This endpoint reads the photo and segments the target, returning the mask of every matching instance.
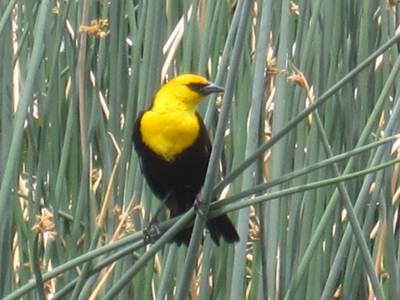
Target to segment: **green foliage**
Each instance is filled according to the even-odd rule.
[[[0,299],[43,299],[47,297],[74,299],[275,299],[397,299],[399,294],[399,198],[397,136],[400,110],[398,73],[400,69],[397,3],[393,1],[244,0],[116,1],[0,0],[0,274]],[[178,219],[167,220],[167,212],[160,217],[160,238],[151,245],[144,245],[142,231],[160,205],[144,182],[130,139],[136,115],[150,104],[154,92],[168,79],[185,72],[202,74],[226,88],[222,100],[211,96],[200,108],[214,141],[213,153],[201,197],[210,216],[230,212],[242,240],[238,244],[216,246],[204,232],[205,218],[192,209]],[[195,219],[195,226],[189,248],[168,244],[172,236]],[[221,201],[209,204],[214,195],[220,195]]]

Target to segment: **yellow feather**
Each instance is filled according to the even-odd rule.
[[[169,161],[189,147],[194,143],[199,134],[200,126],[195,113],[196,108],[203,96],[188,87],[188,83],[202,83],[206,84],[208,82],[204,77],[188,74],[177,77],[166,84],[158,91],[153,102],[151,109],[145,112],[141,120],[140,129],[143,142],[156,153]]]
[[[140,128],[143,142],[152,150],[165,159],[169,161],[173,160],[174,156],[180,153],[193,144],[198,136],[200,127],[196,116],[193,112],[181,111],[168,112],[152,111],[148,111],[143,115]]]

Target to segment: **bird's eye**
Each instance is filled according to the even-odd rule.
[[[188,86],[189,88],[198,93],[203,94],[204,90],[204,88],[206,88],[208,84],[207,83],[203,84],[205,83],[189,83]]]

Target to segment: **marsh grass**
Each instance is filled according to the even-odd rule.
[[[388,1],[251,1],[188,1],[52,1],[0,0],[0,297],[7,299],[166,299],[385,299],[397,299],[399,294],[399,187],[398,142],[399,98],[398,15],[396,2]],[[142,230],[160,205],[144,183],[131,142],[132,129],[136,114],[150,104],[153,94],[165,80],[186,71],[201,74],[226,87],[224,97],[207,99],[200,109],[214,142],[212,158],[202,196],[206,202],[217,194],[221,201],[209,206],[211,216],[229,212],[242,239],[233,247],[222,242],[218,248],[206,234],[202,243],[204,220],[191,210],[180,219],[167,221],[167,211],[160,219],[161,238],[151,245],[144,245]],[[189,248],[168,244],[168,240],[195,217],[195,227]]]

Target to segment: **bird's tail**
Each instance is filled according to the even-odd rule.
[[[220,238],[221,237],[228,243],[233,243],[240,240],[237,232],[234,226],[226,214],[212,219],[208,220],[206,225],[209,230],[211,237],[218,246]],[[175,242],[179,245],[183,243],[187,245],[189,244],[193,228],[192,226],[181,231],[173,238],[173,242]]]
[[[218,246],[219,244],[219,238],[222,237],[228,243],[233,243],[240,240],[237,232],[234,226],[226,214],[212,219],[208,220],[207,224],[207,228],[208,228],[211,236],[214,241]]]

